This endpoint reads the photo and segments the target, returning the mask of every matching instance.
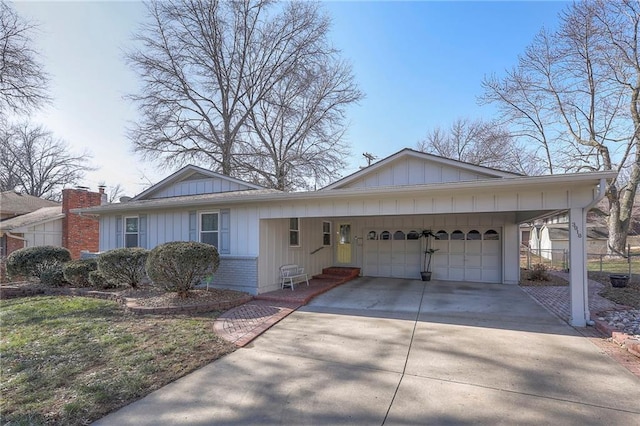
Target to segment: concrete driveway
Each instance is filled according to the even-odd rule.
[[[218,424],[231,425],[264,424],[300,425],[305,424],[419,425],[514,424],[557,424],[568,425],[637,424],[640,417],[640,379],[598,351],[597,347],[538,305],[517,286],[360,278],[320,296],[279,323],[251,344],[163,388],[99,421],[99,425]]]

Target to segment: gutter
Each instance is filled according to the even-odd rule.
[[[606,180],[604,177],[600,179],[599,190],[598,188],[598,193],[592,202],[588,204],[585,208],[585,213],[592,208],[600,201],[604,198],[606,191]]]

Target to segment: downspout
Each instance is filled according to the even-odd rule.
[[[599,186],[598,193],[594,198],[593,201],[583,208],[583,220],[585,224],[585,230],[586,232],[586,227],[587,215],[588,211],[595,206],[598,202],[604,198],[606,191],[606,179],[602,178],[601,177]],[[595,322],[591,319],[589,307],[589,301],[588,282],[589,280],[587,271],[585,284],[583,285],[587,288],[584,289],[585,305],[587,310],[586,315],[586,324],[589,326],[594,326]],[[585,241],[587,237],[587,232],[585,233]]]

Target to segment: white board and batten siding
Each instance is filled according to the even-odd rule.
[[[299,220],[300,231],[299,246],[293,248],[289,244],[289,219],[260,220],[260,254],[258,262],[259,276],[259,293],[279,289],[279,266],[287,264],[296,264],[304,268],[309,277],[321,273],[323,268],[333,266],[333,260],[335,245],[335,221],[321,218],[303,218]],[[323,246],[323,236],[322,227],[324,221],[330,221],[332,228],[332,246]]]
[[[160,244],[173,241],[188,241],[193,239],[193,231],[190,216],[195,212],[195,220],[199,222],[200,213],[207,212],[218,212],[222,210],[212,207],[206,208],[183,210],[164,210],[145,213],[146,231],[146,239],[145,248],[151,249]],[[226,254],[258,257],[258,216],[256,208],[235,207],[229,210],[228,250]],[[123,243],[122,236],[122,217],[135,216],[137,214],[124,214],[120,215],[101,215],[100,220],[100,251],[122,247]],[[199,223],[197,223],[195,232],[199,233]]]
[[[423,160],[423,159],[412,157],[405,157],[394,161],[381,168],[361,177],[340,187],[343,188],[364,188],[426,184],[468,181],[483,180],[496,177],[485,174],[473,172],[465,169]]]
[[[240,191],[254,189],[240,183],[220,178],[206,178],[204,179],[191,179],[178,182],[151,194],[147,199],[152,199],[192,195],[227,192],[234,191]]]

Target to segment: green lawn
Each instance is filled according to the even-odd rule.
[[[633,256],[630,263],[627,259],[616,260],[602,259],[602,261],[599,259],[590,259],[587,263],[587,267],[588,271],[601,271],[611,273],[616,273],[629,274],[629,266],[631,266],[631,274],[640,274],[640,256]]]
[[[213,332],[213,321],[217,314],[201,314],[197,316],[136,316],[126,313],[117,303],[90,298],[58,297],[32,297],[0,301],[0,353],[2,357],[0,387],[2,424],[42,424],[83,425],[95,420],[208,363],[232,351],[234,347],[218,338]]]

